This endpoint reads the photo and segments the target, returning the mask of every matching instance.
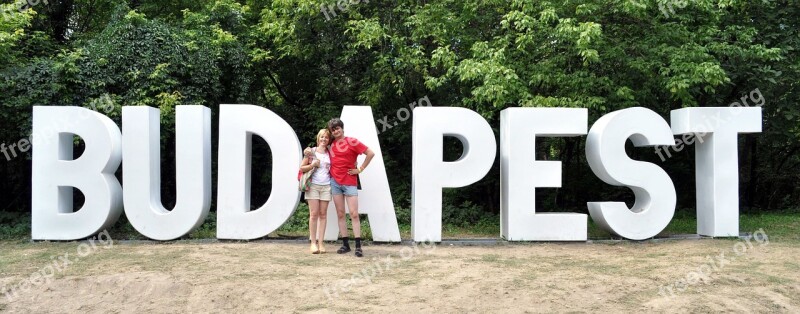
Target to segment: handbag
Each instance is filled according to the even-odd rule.
[[[310,186],[311,180],[311,178],[313,174],[317,169],[315,168],[307,172],[303,173],[302,170],[299,170],[298,175],[298,182],[299,180],[298,189],[299,191],[304,192],[308,190]],[[309,162],[309,163],[313,163],[314,159],[316,158],[312,158]],[[317,148],[313,148],[314,150]]]

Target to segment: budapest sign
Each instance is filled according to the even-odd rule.
[[[603,116],[588,130],[588,109],[573,108],[511,108],[501,111],[500,144],[501,236],[510,241],[586,241],[588,216],[580,213],[537,213],[534,189],[560,187],[562,178],[560,161],[535,161],[535,140],[540,137],[571,137],[587,135],[586,156],[591,170],[606,184],[628,187],[635,195],[635,204],[629,209],[624,202],[605,201],[588,203],[589,214],[600,227],[624,238],[639,240],[654,237],[670,223],[676,207],[676,192],[673,181],[660,166],[632,159],[625,153],[625,143],[629,138],[636,147],[675,145],[674,135],[696,136],[697,233],[708,236],[723,237],[739,235],[738,170],[738,134],[762,132],[761,107],[721,107],[685,108],[672,111],[670,124],[652,110],[637,107],[616,111]],[[160,132],[159,109],[147,107],[123,107],[121,130],[111,119],[95,111],[78,107],[36,106],[33,113],[32,239],[37,240],[75,240],[89,237],[113,225],[123,211],[134,228],[148,238],[165,241],[181,238],[200,226],[208,214],[211,204],[211,109],[201,106],[177,106],[176,111],[176,206],[169,211],[162,206],[160,194]],[[221,239],[251,240],[266,236],[288,221],[300,202],[296,174],[301,158],[301,146],[290,124],[270,110],[252,105],[221,105],[219,117],[217,216],[217,237]],[[412,198],[412,235],[414,241],[441,241],[442,219],[442,189],[465,187],[483,178],[495,163],[497,145],[492,128],[480,115],[468,109],[453,107],[418,107],[413,109]],[[348,135],[358,138],[377,154],[368,172],[362,174],[361,213],[368,215],[374,241],[397,242],[401,240],[371,107],[345,106],[341,115]],[[264,139],[272,151],[272,190],[266,203],[254,210],[250,208],[252,140],[255,135]],[[443,158],[443,137],[456,137],[464,144],[462,158],[448,163]],[[82,209],[73,210],[72,189],[77,188],[86,196]],[[86,151],[73,160],[73,135],[83,138]],[[335,219],[329,219],[326,238],[333,241],[339,232]],[[114,175],[122,162],[122,186]],[[328,210],[335,216],[332,203]]]

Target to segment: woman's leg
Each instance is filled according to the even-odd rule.
[[[329,201],[324,201],[320,200],[319,202],[317,230],[319,243],[319,248],[321,252],[324,252],[324,245],[323,243],[325,239],[325,235],[327,223],[327,212]]]
[[[317,225],[319,214],[320,200],[308,200],[309,214],[310,214],[309,219],[309,231],[312,247],[315,247],[317,240]]]

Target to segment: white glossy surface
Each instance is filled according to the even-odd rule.
[[[345,126],[345,136],[356,138],[372,150],[375,154],[368,167],[360,176],[362,188],[359,192],[359,213],[367,215],[372,234],[372,240],[379,242],[401,242],[399,229],[382,153],[371,108],[367,106],[344,106],[340,119],[342,120]],[[327,223],[325,239],[329,241],[337,240],[339,230],[337,220],[337,214],[332,200],[328,208]],[[358,160],[358,166],[363,163],[366,155],[359,155]]]
[[[412,163],[412,235],[415,242],[440,242],[442,230],[442,188],[457,188],[469,185],[480,180],[488,173],[495,161],[497,146],[494,132],[484,118],[475,112],[465,108],[451,107],[418,107],[414,109],[413,126]],[[443,162],[443,141],[445,136],[457,137],[463,143],[463,154],[459,160],[451,162]]]
[[[671,111],[672,129],[675,135],[692,134],[696,136],[695,140],[697,220],[697,232],[701,235],[719,237],[739,237],[739,175],[738,152],[738,133],[758,133],[762,131],[762,109],[758,107],[706,107],[704,108],[685,108]]]
[[[81,107],[66,107],[34,106],[33,111],[32,204],[32,240],[75,240],[90,237],[112,226],[117,220],[122,212],[122,190],[119,182],[114,175],[121,161],[121,134],[116,124],[104,115]],[[85,150],[79,158],[73,160],[73,135],[81,136],[85,144]],[[72,187],[79,189],[86,198],[82,208],[74,210]]]
[[[211,109],[201,106],[177,106],[175,121],[176,143],[176,206],[170,211],[166,210],[161,201],[160,184],[161,180],[160,157],[160,109],[143,106],[126,106],[122,110],[123,132],[123,159],[124,209],[127,217],[133,227],[141,234],[151,239],[164,241],[177,239],[188,234],[201,225],[208,214],[211,204]]]
[[[536,161],[536,137],[558,137],[579,136],[587,134],[588,116],[588,109],[566,108],[510,108],[501,111],[501,236],[510,241],[586,241],[588,215],[576,213],[536,213],[535,187],[561,187],[562,181],[561,161]]]
[[[645,108],[635,107],[609,113],[598,120],[589,131],[586,147],[586,157],[593,172],[603,181],[612,185],[629,187],[635,193],[635,204],[629,209],[624,202],[589,202],[588,206],[591,217],[600,227],[614,234],[633,240],[641,240],[654,237],[668,225],[674,214],[676,202],[676,193],[672,180],[663,169],[653,163],[632,160],[625,151],[626,140],[630,139],[635,147],[674,145],[674,139],[670,127],[663,118],[651,110]]]
[[[220,130],[219,141],[217,217],[217,238],[222,239],[248,240],[261,238],[276,230],[290,218],[299,203],[300,195],[297,186],[297,173],[302,153],[300,144],[294,131],[287,122],[270,110],[252,105],[221,105],[219,126]],[[272,190],[266,203],[254,210],[250,211],[252,136],[259,136],[267,142],[272,153]]]

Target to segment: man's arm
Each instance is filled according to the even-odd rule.
[[[375,155],[375,154],[371,149],[367,149],[364,154],[367,156],[359,169],[362,173],[370,163],[373,158]]]
[[[370,163],[373,158],[374,158],[375,154],[371,149],[367,149],[363,154],[367,156],[361,166],[357,169],[351,169],[347,172],[351,175],[355,175],[359,174],[365,170]]]

